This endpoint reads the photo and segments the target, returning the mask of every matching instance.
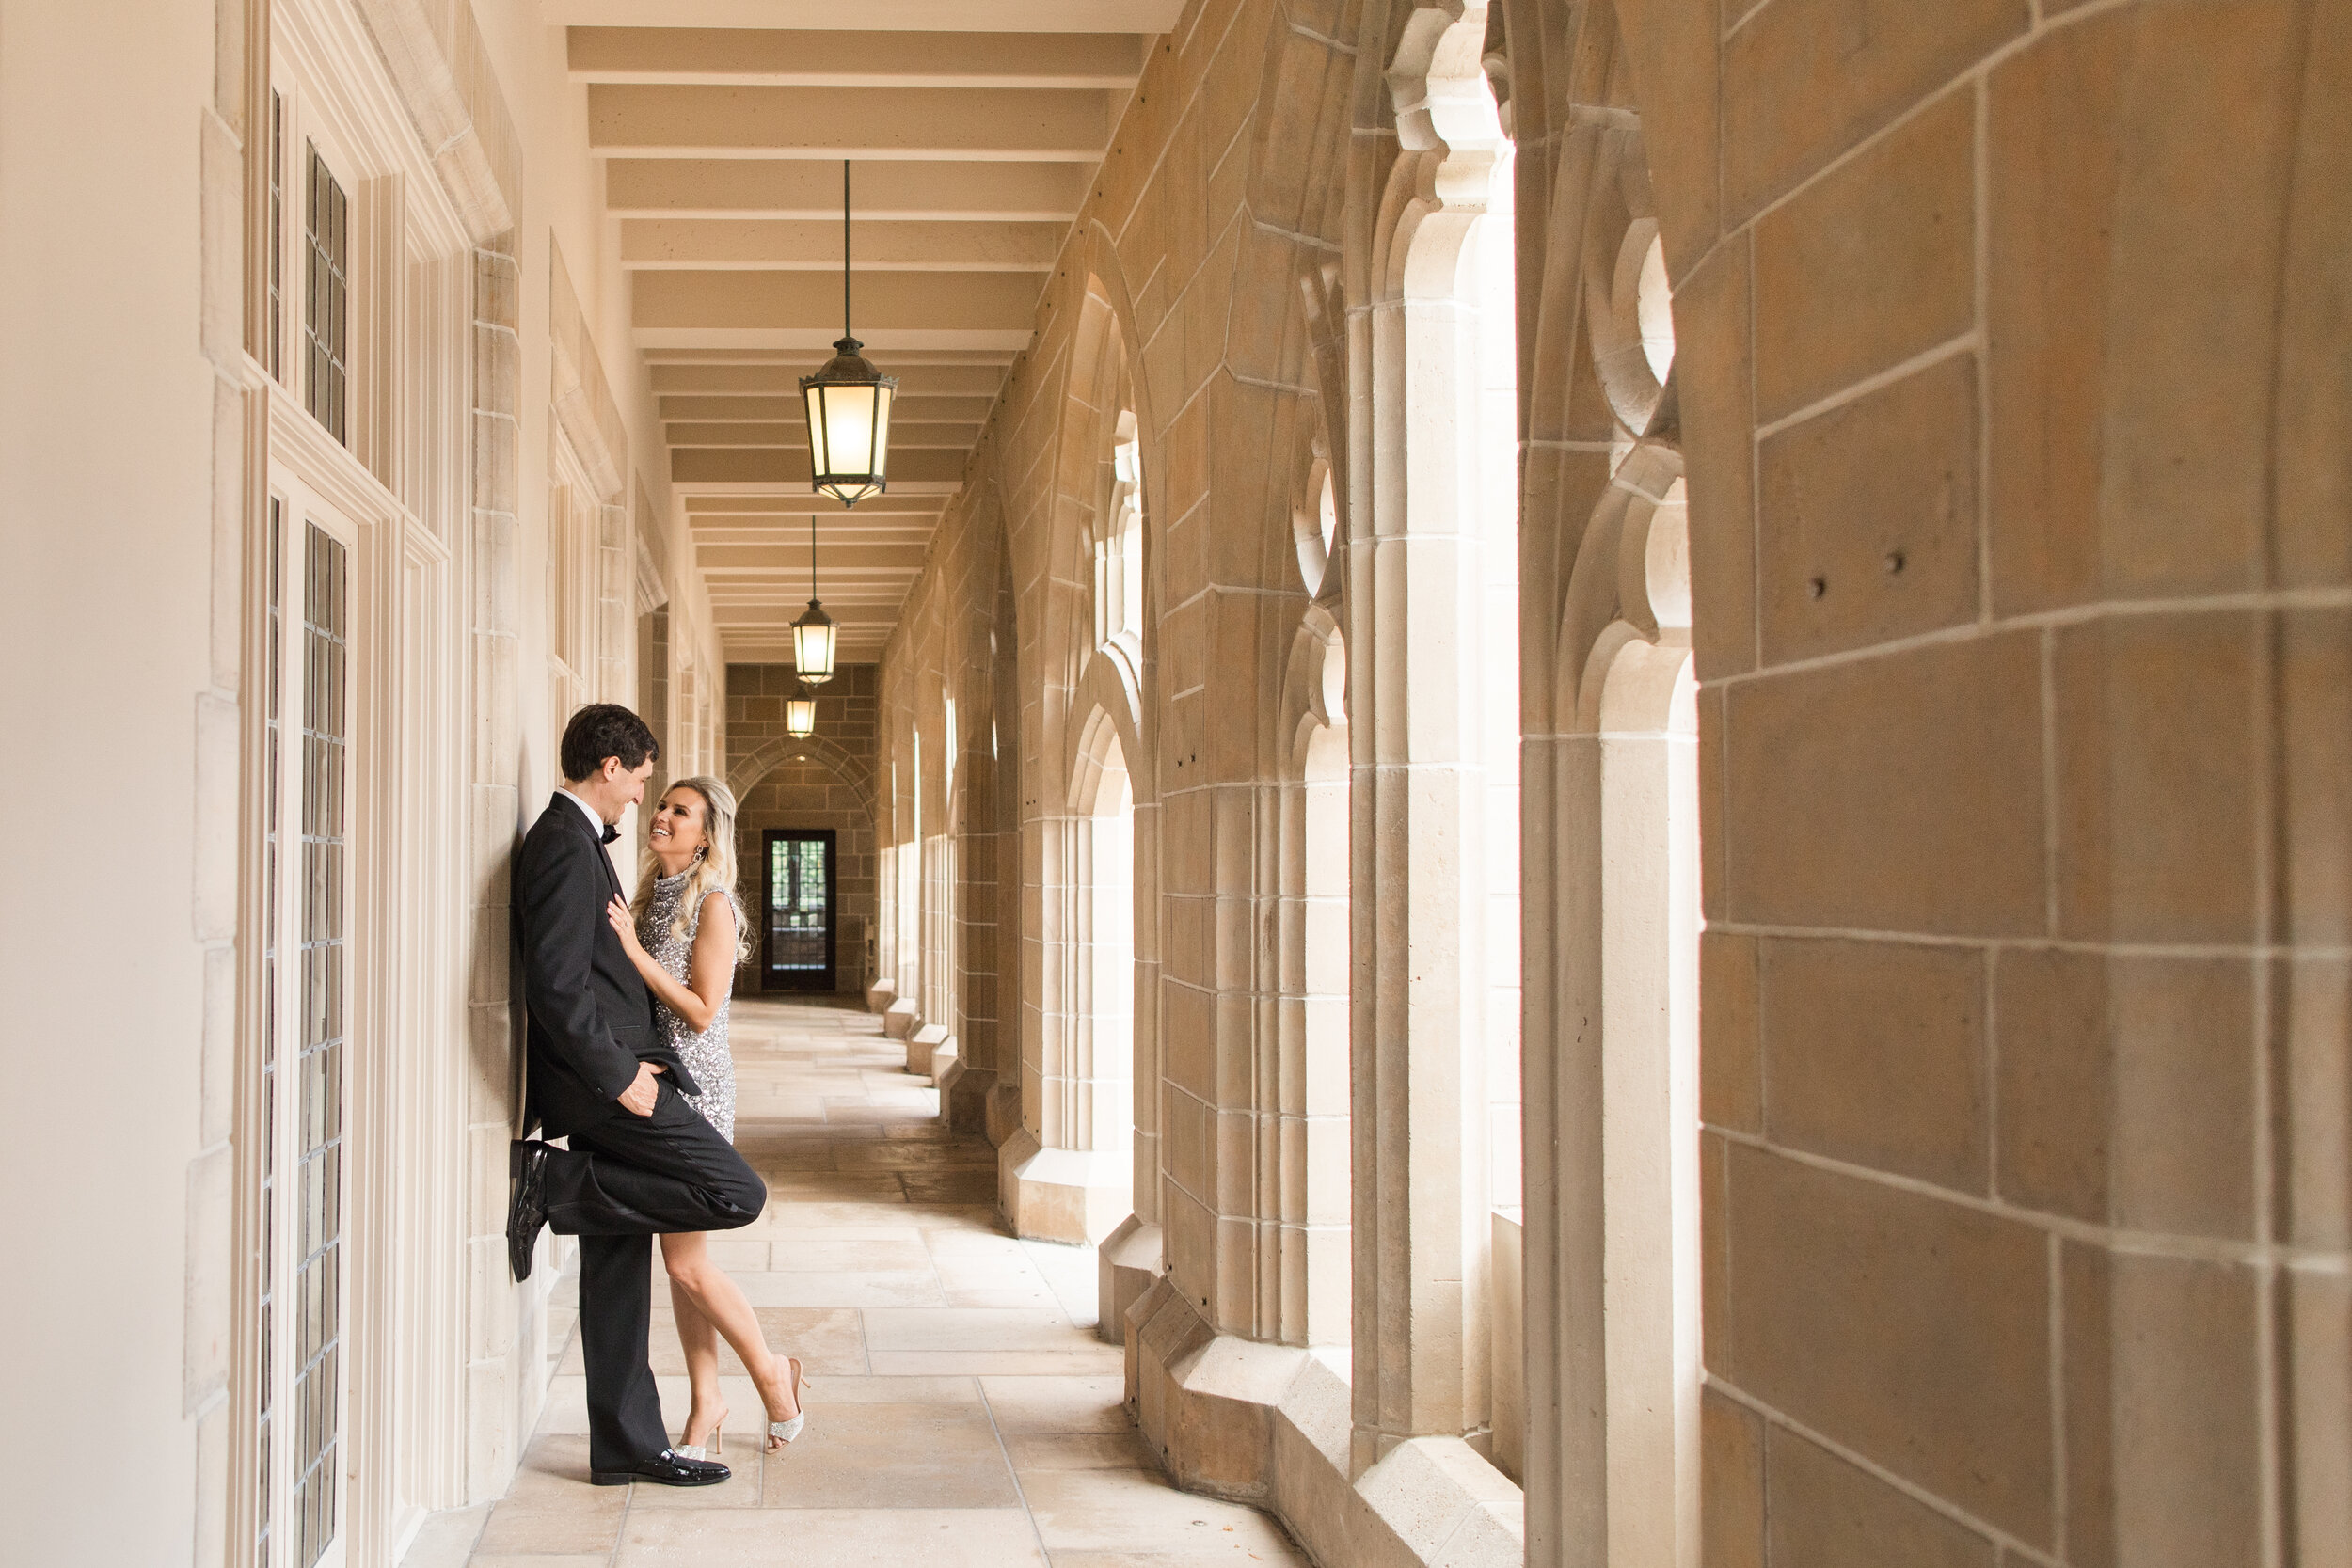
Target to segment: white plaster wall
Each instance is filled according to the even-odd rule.
[[[0,1051],[8,1124],[0,1140],[0,1508],[10,1562],[173,1564],[191,1559],[196,1426],[183,1395],[189,1165],[199,1149],[202,983],[193,881],[218,885],[193,837],[199,791],[235,790],[235,777],[198,776],[198,692],[210,683],[213,372],[199,351],[199,130],[214,87],[213,8],[114,0],[0,2],[0,718],[13,756],[0,773],[0,816],[11,836],[0,905]],[[136,1464],[60,1462],[61,1452],[136,1452]],[[217,914],[233,921],[232,862]]]
[[[666,453],[649,383],[632,341],[628,278],[619,262],[619,225],[604,212],[604,162],[589,155],[586,87],[568,77],[564,28],[550,24],[535,0],[475,0],[475,16],[523,150],[523,179],[515,238],[521,291],[521,364],[517,483],[522,536],[523,649],[519,716],[522,737],[521,816],[533,819],[560,779],[547,742],[557,722],[547,711],[547,607],[540,587],[546,580],[549,357],[548,321],[550,245],[558,245],[596,345],[608,386],[628,427],[628,463],[669,524],[673,558],[662,563],[673,591],[673,658],[691,658],[705,683],[721,682],[725,660],[683,520],[675,515]],[[713,738],[717,756],[724,756],[723,732]]]

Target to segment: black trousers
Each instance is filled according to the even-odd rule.
[[[551,1149],[544,1173],[549,1228],[580,1238],[579,1318],[585,1366],[592,1470],[621,1470],[670,1447],[648,1353],[651,1302],[651,1238],[658,1234],[733,1229],[754,1223],[766,1205],[766,1186],[742,1158],[666,1079],[659,1079],[656,1109],[644,1118],[622,1110],[592,1128],[570,1133],[571,1149]]]

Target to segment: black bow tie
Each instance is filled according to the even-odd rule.
[[[621,836],[619,829],[614,825],[607,825],[602,828],[601,838],[601,844],[609,845],[616,841]]]

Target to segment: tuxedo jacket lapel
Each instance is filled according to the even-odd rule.
[[[612,895],[620,897],[622,891],[616,870],[603,840],[591,827],[586,817],[574,807],[559,799],[551,798],[550,806],[562,805],[577,831],[588,838],[603,872],[605,880]]]

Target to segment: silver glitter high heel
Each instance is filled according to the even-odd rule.
[[[715,1461],[723,1454],[723,1421],[727,1413],[723,1411],[708,1434],[709,1441],[707,1449],[700,1445],[677,1445],[671,1451],[680,1457],[696,1460]]]
[[[771,1420],[768,1424],[768,1436],[787,1446],[801,1434],[807,1418],[803,1396],[808,1386],[799,1357],[787,1356],[791,1370],[797,1402],[802,1404],[801,1410],[791,1418],[782,1421]]]

